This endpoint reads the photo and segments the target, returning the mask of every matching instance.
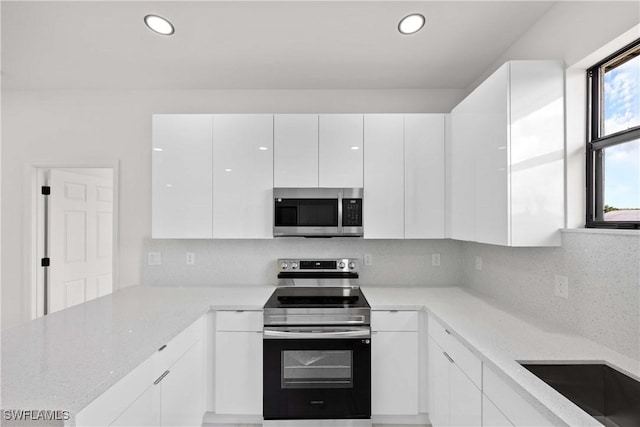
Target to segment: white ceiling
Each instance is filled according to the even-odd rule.
[[[449,1],[287,1],[214,1],[40,2],[2,1],[2,83],[4,88],[56,89],[329,89],[466,88],[554,4],[546,1]],[[157,36],[144,26],[143,17],[150,12],[171,19],[176,28],[175,36]],[[399,19],[413,11],[426,15],[427,26],[416,35],[405,36],[396,31]]]

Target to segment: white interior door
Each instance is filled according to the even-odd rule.
[[[113,180],[111,170],[65,169],[50,169],[49,184],[51,191],[49,198],[49,257],[51,261],[49,269],[48,298],[48,313],[54,312],[107,294],[112,293]]]

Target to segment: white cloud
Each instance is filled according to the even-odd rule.
[[[608,72],[605,76],[604,82],[605,104],[605,112],[604,130],[605,134],[610,134],[636,126],[640,125],[640,57],[637,57]]]

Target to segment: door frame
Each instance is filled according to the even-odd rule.
[[[109,168],[113,171],[112,262],[112,288],[114,292],[120,288],[119,253],[119,242],[120,182],[119,177],[120,161],[116,159],[112,161],[64,161],[41,161],[28,163],[25,167],[25,187],[29,190],[24,192],[23,211],[25,219],[23,225],[24,232],[23,244],[24,251],[23,258],[23,274],[25,286],[23,294],[25,319],[32,320],[44,314],[44,296],[42,291],[44,282],[40,260],[43,256],[44,237],[43,232],[44,206],[40,188],[45,182],[45,170],[65,168]]]

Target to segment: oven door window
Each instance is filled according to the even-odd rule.
[[[281,388],[286,389],[334,388],[353,388],[353,359],[351,350],[284,350],[281,354],[282,365],[281,374]]]

